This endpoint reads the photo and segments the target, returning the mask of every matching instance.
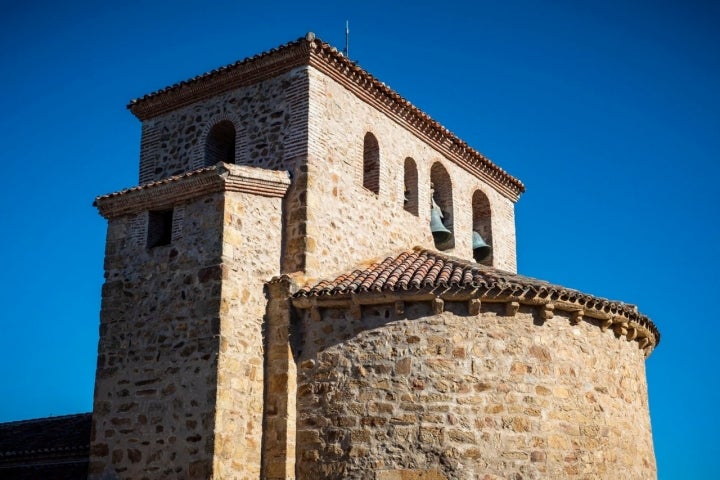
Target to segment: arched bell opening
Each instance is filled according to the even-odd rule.
[[[364,138],[363,153],[363,186],[374,193],[379,195],[380,171],[380,164],[379,145],[375,136],[371,133],[367,132]]]
[[[236,132],[233,123],[227,120],[223,120],[214,125],[210,130],[207,136],[205,144],[205,165],[210,166],[222,161],[226,163],[236,163],[235,158]]]
[[[418,173],[415,161],[411,157],[406,157],[404,165],[404,188],[403,201],[404,209],[413,215],[418,216]]]
[[[436,162],[431,168],[431,197],[430,201],[431,207],[431,212],[430,227],[433,237],[435,245],[438,250],[447,250],[455,247],[454,232],[454,221],[452,187],[451,179],[447,171],[440,162]]]
[[[472,199],[473,226],[472,239],[473,257],[476,262],[491,266],[492,264],[492,231],[490,203],[485,193],[480,190],[476,190],[473,194]]]

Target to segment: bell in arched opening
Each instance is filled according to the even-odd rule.
[[[442,221],[443,215],[442,211],[433,198],[432,203],[430,226],[435,245],[439,247],[441,245],[446,243],[452,239],[452,232],[448,229],[446,227]]]
[[[492,248],[488,245],[477,231],[473,231],[472,236],[472,242],[473,256],[476,262],[480,262],[486,259],[491,254]]]

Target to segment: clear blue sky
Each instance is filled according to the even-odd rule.
[[[124,107],[133,98],[297,38],[310,31],[342,49],[345,19],[351,21],[350,57],[526,184],[528,190],[517,205],[519,272],[594,294],[637,304],[662,331],[662,343],[647,362],[652,422],[660,479],[720,478],[719,399],[716,343],[720,333],[718,293],[720,106],[720,2],[695,0],[655,1],[457,1],[383,2],[95,1],[42,2],[32,0],[5,4],[0,19],[0,150],[3,162],[3,187],[0,193],[2,284],[0,290],[0,421],[91,411],[105,230],[105,222],[91,206],[94,197],[136,184],[140,124]]]

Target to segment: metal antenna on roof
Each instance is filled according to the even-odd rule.
[[[345,56],[345,57],[349,59],[349,22],[350,21],[346,20],[345,37],[345,48],[343,52]]]

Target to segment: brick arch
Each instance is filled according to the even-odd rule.
[[[195,169],[211,165],[218,162],[207,160],[206,150],[208,138],[217,126],[226,122],[230,124],[234,129],[234,164],[248,164],[247,147],[247,137],[245,128],[239,117],[233,114],[223,113],[225,114],[215,115],[208,118],[200,136],[200,141],[196,148],[193,157],[193,168]]]
[[[430,173],[431,187],[431,196],[430,203],[434,199],[441,210],[443,215],[442,222],[445,226],[453,235],[450,240],[441,244],[435,244],[439,250],[445,250],[454,248],[455,244],[454,235],[454,217],[452,183],[448,170],[438,161],[432,164]]]
[[[492,211],[490,202],[488,197],[481,189],[477,189],[473,192],[472,199],[472,229],[480,235],[487,245],[492,248],[493,244],[492,225]],[[480,262],[487,265],[492,265],[492,253]]]

